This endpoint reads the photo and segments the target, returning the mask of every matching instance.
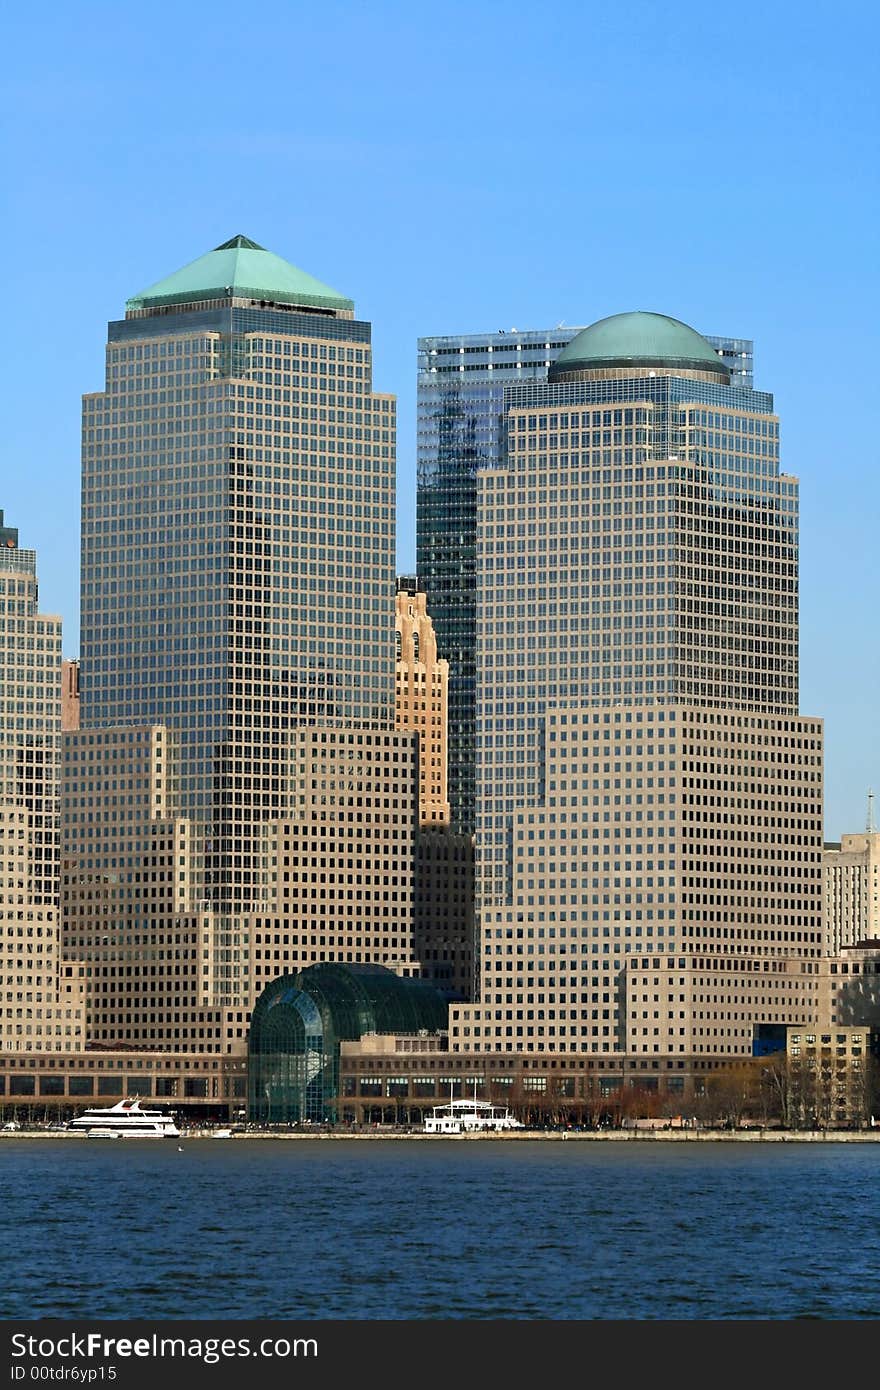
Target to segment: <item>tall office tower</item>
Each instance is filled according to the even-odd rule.
[[[0,1048],[6,1051],[69,1051],[82,1044],[82,1007],[72,976],[65,987],[59,973],[58,928],[59,863],[58,850],[58,782],[61,727],[61,619],[38,611],[38,586],[35,551],[19,548],[17,529],[6,526],[0,510]]]
[[[416,842],[413,930],[416,954],[421,964],[423,978],[430,980],[452,1000],[471,1000],[474,994],[473,837],[451,828],[447,786],[448,663],[438,657],[432,621],[426,609],[426,597],[415,577],[398,578],[397,611],[397,728],[418,733],[420,830]]]
[[[320,922],[327,892],[300,893],[295,932],[287,924],[290,876],[281,861],[286,826],[308,823],[326,884],[327,857],[359,857],[354,841],[371,822],[371,855],[385,849],[377,821],[418,818],[412,737],[395,734],[394,619],[395,569],[395,410],[393,398],[372,391],[370,324],[355,319],[352,302],[249,240],[238,236],[127,301],[125,320],[110,323],[105,390],[84,398],[80,688],[81,728],[66,739],[73,794],[68,810],[67,939],[71,952],[87,958],[101,929],[77,865],[102,879],[118,870],[102,812],[101,836],[88,834],[89,808],[82,789],[102,731],[163,729],[161,801],[152,830],[122,827],[130,886],[150,867],[175,879],[155,892],[137,924],[113,920],[109,940],[116,990],[103,1009],[109,1021],[124,999],[123,961],[133,945],[162,953],[175,935],[197,933],[203,964],[196,993],[180,991],[210,1033],[205,1045],[240,1041],[253,1000],[255,965],[298,969],[331,949],[409,969],[411,877],[394,888],[400,921]],[[120,766],[134,757],[131,776],[144,796],[143,773],[159,746],[122,747],[115,732],[103,753]],[[351,771],[342,785],[325,757],[352,733]],[[199,1025],[179,1015],[155,1041],[164,1046],[192,1043],[172,1029]],[[153,1026],[143,1009],[129,1012],[132,1043]],[[151,834],[163,840],[156,866],[142,864]],[[91,791],[113,794],[107,774]],[[310,753],[303,743],[304,730],[319,740]],[[306,870],[301,847],[296,882]]]
[[[17,529],[4,526],[0,511],[0,642],[2,673],[0,684],[0,790],[4,804],[28,811],[28,871],[15,902],[54,908],[58,901],[58,776],[60,752],[61,674],[61,619],[38,612],[38,584],[35,551],[19,548]]]
[[[552,1049],[564,1008],[567,1048],[622,1052],[626,1045],[626,957],[643,951],[649,961],[692,952],[810,959],[819,952],[822,787],[821,724],[797,718],[797,482],[778,471],[778,427],[769,395],[731,385],[727,368],[702,335],[678,322],[655,314],[623,314],[588,327],[561,352],[544,383],[513,385],[505,391],[506,463],[477,473],[476,885],[484,984],[479,1008],[454,1012],[450,1030],[459,1047]],[[572,1038],[570,1008],[578,1004],[578,1027]],[[728,1035],[724,1046],[743,1048],[746,1040]]]
[[[204,878],[198,896],[222,912],[242,911],[260,899],[259,826],[280,815],[284,804],[286,732],[303,724],[394,723],[393,625],[395,470],[395,401],[371,390],[370,324],[354,320],[352,302],[244,237],[235,238],[127,301],[125,320],[109,324],[106,390],[84,398],[83,441],[81,619],[81,727],[166,723],[177,745],[178,809],[204,836]]]
[[[399,729],[416,731],[419,736],[419,787],[420,821],[423,826],[448,824],[450,817],[447,796],[447,750],[448,662],[437,657],[437,648],[432,621],[426,610],[426,596],[419,588],[416,578],[399,578],[396,606],[396,724]]]
[[[471,834],[475,827],[474,791],[476,692],[476,520],[477,474],[480,469],[502,466],[507,454],[505,386],[546,379],[551,366],[563,348],[583,330],[561,325],[549,330],[496,332],[491,334],[419,338],[418,346],[418,436],[417,569],[428,596],[441,656],[450,662],[448,733],[449,759],[449,795],[453,826]],[[752,387],[753,341],[725,336],[708,336],[706,340],[729,371],[731,383]]]

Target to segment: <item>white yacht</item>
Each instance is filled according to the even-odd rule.
[[[125,1099],[110,1107],[87,1109],[69,1123],[69,1129],[86,1135],[91,1138],[116,1138],[179,1137],[180,1133],[173,1115],[156,1110],[142,1108],[138,1096]]]
[[[481,1132],[500,1132],[521,1130],[526,1127],[505,1107],[474,1099],[470,1100],[453,1100],[444,1105],[434,1107],[430,1115],[424,1119],[423,1132],[431,1134],[448,1134],[457,1135]]]

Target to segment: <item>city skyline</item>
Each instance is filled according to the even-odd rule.
[[[244,118],[211,106],[215,83],[235,74],[235,51],[220,25],[206,34],[197,12],[174,16],[179,42],[170,49],[159,21],[145,33],[132,17],[99,6],[107,23],[62,13],[37,43],[33,15],[15,15],[9,28],[17,68],[8,88],[9,235],[17,251],[7,290],[9,333],[3,507],[41,557],[41,607],[63,618],[66,655],[77,654],[78,395],[100,386],[102,328],[128,294],[241,231],[352,296],[373,325],[376,375],[399,402],[398,573],[415,571],[416,342],[421,336],[593,322],[611,313],[644,308],[756,340],[755,386],[771,384],[782,420],[785,464],[801,481],[802,706],[826,719],[826,836],[833,840],[863,824],[867,789],[880,781],[876,701],[880,656],[869,639],[874,575],[873,517],[879,509],[870,399],[859,378],[873,355],[876,291],[871,245],[877,210],[877,175],[871,152],[878,111],[868,61],[878,17],[865,5],[846,6],[833,25],[784,3],[763,19],[760,46],[725,13],[684,6],[673,17],[646,4],[597,24],[583,7],[558,6],[550,23],[519,4],[500,33],[489,11],[450,7],[448,28],[425,47],[418,18],[390,5],[388,26],[332,3],[317,15],[274,14],[277,40],[325,51],[345,14],[336,104],[323,101],[321,72],[301,74],[296,104],[270,85]],[[325,194],[336,184],[358,203],[358,235]],[[501,119],[474,123],[469,95],[487,90]],[[156,80],[175,90],[173,110],[155,104]],[[182,63],[194,46],[206,57],[198,73]],[[145,55],[137,70],[117,60],[126,49]],[[66,324],[62,350],[53,329],[62,302]],[[486,163],[472,159],[475,135]]]
[[[503,0],[264,3],[255,19],[230,0],[155,1],[144,10],[93,0],[8,12],[2,93],[5,347],[0,402],[0,1134],[13,1274],[6,1291],[12,1378],[289,1378],[302,1361],[400,1360],[434,1326],[501,1371],[545,1363],[548,1325],[572,1349],[588,1323],[624,1321],[656,1371],[659,1330],[729,1321],[870,1320],[874,1312],[873,1174],[880,1137],[880,648],[875,633],[880,466],[875,438],[880,7],[868,0],[763,6]],[[862,1240],[817,1195],[843,1190],[866,1206]]]

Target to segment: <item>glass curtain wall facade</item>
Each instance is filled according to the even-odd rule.
[[[296,974],[280,976],[263,991],[254,1008],[248,1048],[249,1115],[252,1121],[272,1124],[337,1120],[341,1041],[358,1041],[364,1035],[396,1034],[414,1036],[445,1030],[447,1015],[445,998],[428,982],[402,979],[380,966],[321,963]]]
[[[449,661],[448,772],[452,824],[456,830],[472,834],[476,824],[475,798],[477,474],[480,469],[502,466],[507,450],[504,385],[543,381],[560,351],[580,333],[582,328],[560,325],[553,329],[421,338],[418,343],[418,418],[417,567],[420,583],[425,587],[441,656]],[[732,383],[752,388],[753,341],[709,334],[707,340],[730,371]]]
[[[437,638],[439,655],[449,661],[448,726],[448,792],[453,829],[472,834],[475,828],[474,757],[476,602],[476,479],[479,469],[498,466],[505,456],[504,383],[544,379],[553,358],[581,329],[561,326],[555,329],[465,336],[421,338],[418,343],[417,536],[417,572],[424,587]]]

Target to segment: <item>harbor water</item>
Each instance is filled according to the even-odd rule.
[[[6,1257],[0,1312],[4,1319],[62,1318],[249,1319],[875,1319],[880,1316],[880,1152],[875,1144],[723,1144],[470,1142],[446,1138],[419,1142],[122,1140],[110,1142],[19,1138],[0,1144],[0,1225]]]

